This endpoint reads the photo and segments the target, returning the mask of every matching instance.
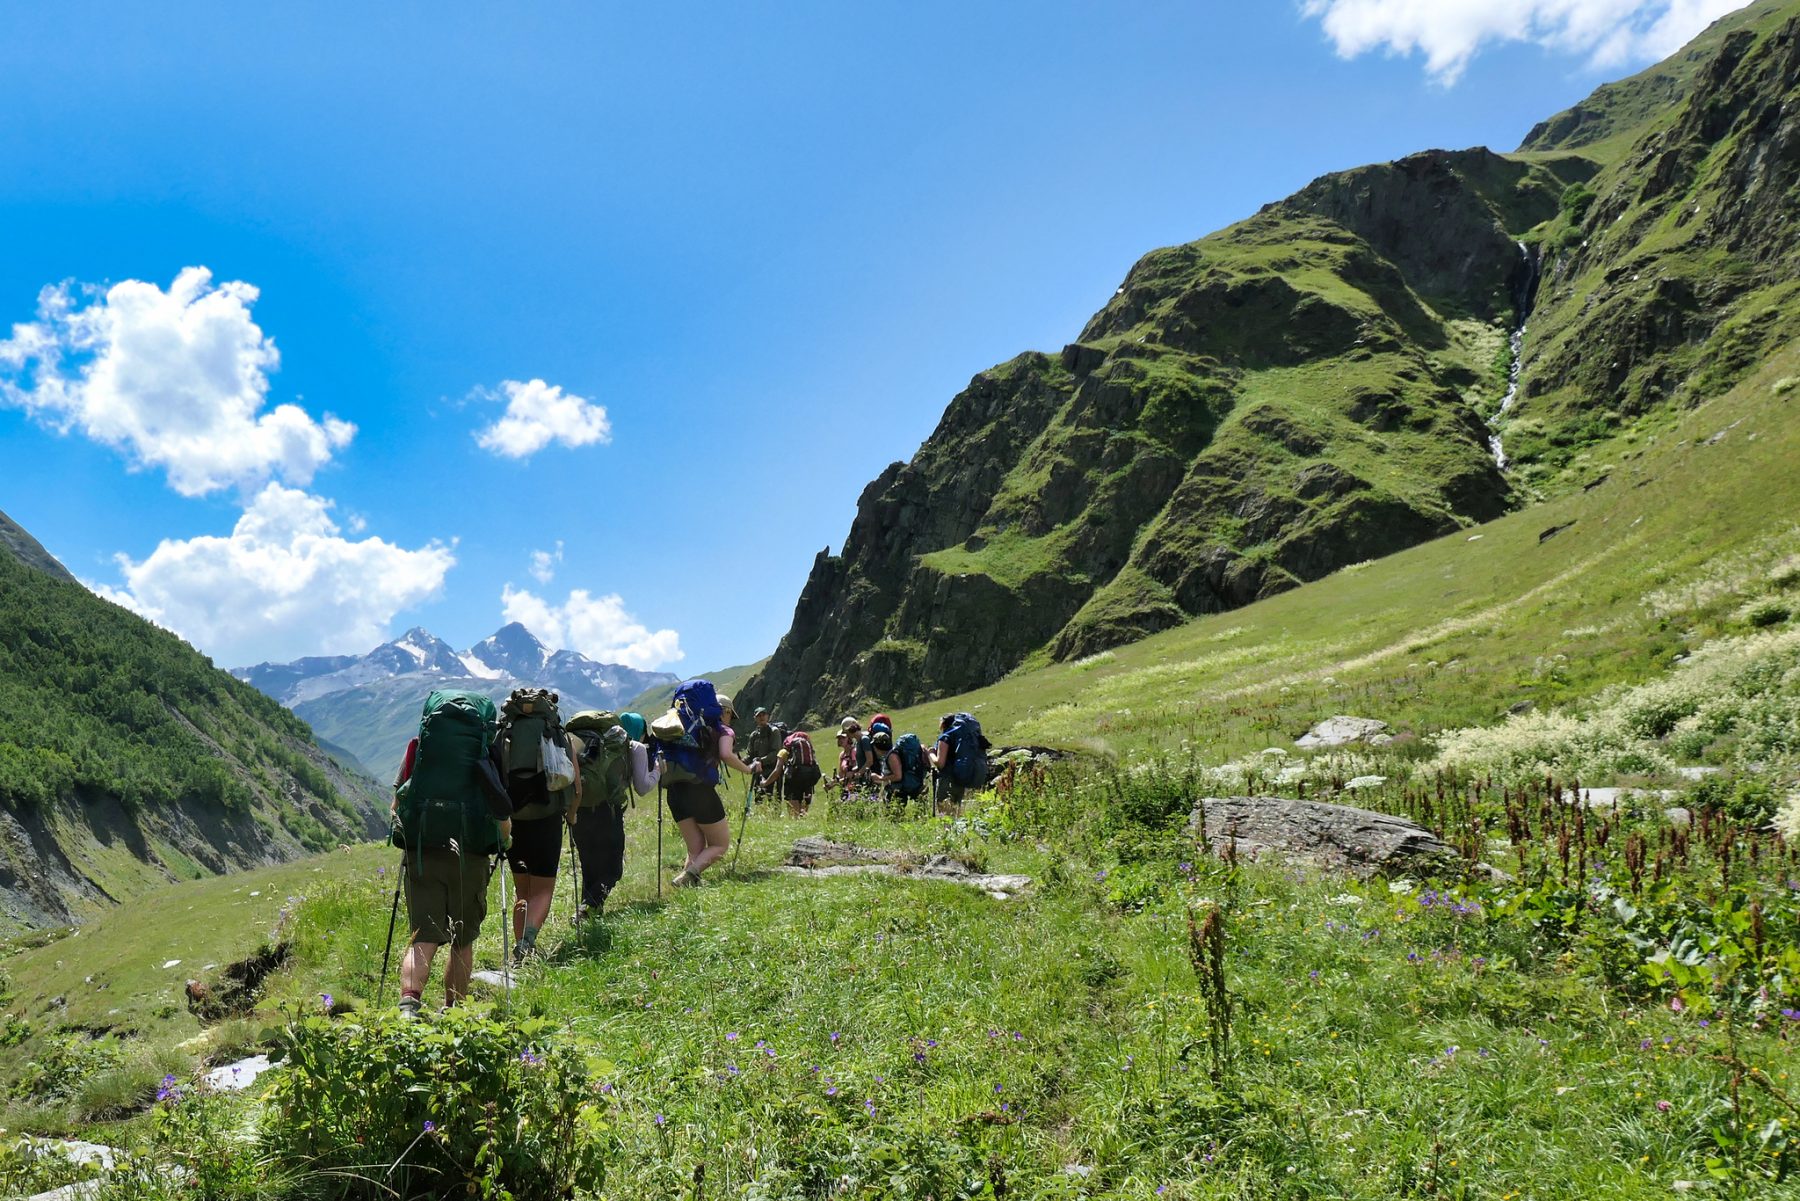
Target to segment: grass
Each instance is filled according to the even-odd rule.
[[[1708,1118],[1724,1093],[1726,1031],[1534,952],[1527,925],[1486,898],[1464,912],[1420,903],[1418,894],[1285,868],[1213,865],[1164,824],[1135,825],[1130,839],[1045,841],[1025,835],[1016,811],[996,798],[961,823],[848,820],[820,805],[803,821],[755,815],[740,870],[719,867],[700,891],[655,895],[652,813],[632,814],[629,872],[604,921],[577,931],[557,920],[510,1006],[552,1018],[586,1051],[609,1175],[600,1196],[1203,1197],[1665,1197],[1672,1180],[1704,1177]],[[299,955],[270,1002],[318,1012],[322,991],[354,1007],[372,1000],[390,892],[375,853],[340,856],[348,870],[318,876],[290,925]],[[1002,904],[960,886],[869,877],[798,879],[772,870],[792,838],[815,833],[871,844],[945,850],[1038,880],[1026,899]],[[1225,908],[1235,1053],[1223,1084],[1212,1081],[1205,1045],[1210,1024],[1188,954],[1188,912]],[[1781,1021],[1734,1033],[1741,1051],[1790,1087],[1791,1036]],[[499,942],[491,921],[477,959],[496,962]],[[130,1143],[142,1122],[108,1136]]]
[[[1387,719],[1422,737],[1447,728],[1493,724],[1521,702],[1543,707],[1571,704],[1614,684],[1642,683],[1709,638],[1748,628],[1736,614],[1748,602],[1792,589],[1769,578],[1785,556],[1800,552],[1800,527],[1784,515],[1800,511],[1800,436],[1775,385],[1800,369],[1800,347],[1788,347],[1732,392],[1688,414],[1649,444],[1618,441],[1603,448],[1589,472],[1597,486],[1353,569],[1236,611],[1197,620],[1116,650],[1105,663],[1061,664],[1018,673],[986,689],[894,712],[897,729],[935,730],[938,713],[973,710],[996,739],[1086,747],[1123,755],[1173,752],[1187,744],[1216,761],[1290,741],[1322,718],[1341,712]]]

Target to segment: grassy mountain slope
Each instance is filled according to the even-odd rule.
[[[1028,354],[976,377],[910,463],[893,465],[866,489],[841,554],[816,560],[788,634],[746,698],[815,717],[870,704],[889,706],[993,681],[1020,664],[1069,660],[1290,588],[1581,484],[1594,445],[1723,391],[1768,352],[1800,332],[1792,260],[1797,134],[1790,100],[1796,3],[1760,3],[1711,30],[1680,56],[1536,130],[1521,153],[1437,152],[1327,176],[1230,230],[1146,256],[1078,339],[1056,356]],[[1508,387],[1509,336],[1526,326],[1518,403],[1499,421],[1513,472],[1498,471],[1486,441]]]
[[[1414,735],[1501,721],[1514,706],[1548,707],[1588,699],[1606,687],[1655,679],[1709,638],[1751,630],[1747,613],[1762,601],[1800,611],[1800,460],[1800,347],[1797,343],[1771,356],[1755,375],[1651,437],[1602,444],[1606,468],[1596,469],[1584,489],[1251,605],[1073,662],[1026,670],[984,689],[895,712],[897,727],[931,731],[943,710],[969,708],[1006,741],[1090,746],[1123,754],[1203,746],[1210,760],[1282,746],[1323,718],[1346,712],[1392,721]]]
[[[314,745],[306,727],[278,705],[214,667],[184,642],[58,575],[0,550],[0,710],[7,714],[7,735],[0,749],[0,923],[14,928],[71,921],[164,881],[282,860],[361,836],[375,827],[376,803],[363,782],[345,773]]]
[[[683,678],[704,678],[710,680],[720,692],[735,696],[747,680],[766,665],[768,661],[766,657],[753,663],[726,668],[711,672],[703,672]],[[676,683],[647,690],[633,698],[622,707],[621,711],[640,713],[651,719],[672,705]]]
[[[1800,163],[1800,4],[1762,2],[1716,27],[1663,78],[1664,89],[1678,76],[1685,93],[1681,104],[1646,106],[1612,97],[1609,165],[1569,195],[1559,216],[1530,235],[1544,250],[1546,272],[1529,320],[1518,405],[1504,427],[1506,443],[1531,487],[1555,491],[1571,484],[1593,461],[1593,444],[1630,428],[1648,434],[1678,412],[1724,390],[1800,332],[1800,218],[1796,203]],[[1526,144],[1548,147],[1560,136],[1555,121]],[[1580,144],[1583,125],[1561,132],[1565,144]]]

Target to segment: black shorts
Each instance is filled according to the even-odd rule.
[[[666,785],[668,809],[676,822],[693,819],[702,826],[726,821],[726,812],[715,785],[697,781],[683,781]]]
[[[564,819],[559,814],[541,818],[513,820],[512,845],[507,854],[508,863],[515,874],[548,877],[556,876],[563,848]]]
[[[780,791],[783,798],[790,800],[801,800],[811,794],[821,780],[821,771],[816,764],[790,764],[783,772],[780,783]]]

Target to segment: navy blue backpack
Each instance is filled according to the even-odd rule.
[[[984,787],[988,782],[988,767],[986,753],[986,741],[982,734],[979,721],[969,713],[960,712],[953,715],[944,737],[948,739],[951,753],[950,776],[955,783],[968,787]]]

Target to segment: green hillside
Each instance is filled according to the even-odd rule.
[[[1074,342],[1055,355],[1027,353],[975,377],[910,463],[894,464],[866,488],[841,553],[817,558],[786,636],[745,697],[818,718],[853,707],[891,707],[990,683],[1020,666],[1075,660],[1206,614],[1229,610],[1585,485],[1600,446],[1627,432],[1647,439],[1684,411],[1723,392],[1800,331],[1795,201],[1800,175],[1783,115],[1795,105],[1797,4],[1764,0],[1718,24],[1669,62],[1613,86],[1535,129],[1517,154],[1436,151],[1329,175],[1225,231],[1144,256]]]
[[[77,919],[164,881],[278,861],[365,836],[375,819],[375,801],[358,779],[347,775],[314,745],[307,727],[272,701],[218,669],[181,640],[86,590],[73,580],[0,547],[0,710],[8,714],[6,738],[0,742],[0,839],[8,873],[0,898],[0,923],[15,929]]]
[[[732,696],[740,690],[747,679],[762,669],[768,661],[766,657],[754,663],[727,668],[714,672],[703,672],[692,678],[706,678],[720,691]],[[647,717],[654,717],[666,710],[672,703],[676,685],[669,685],[646,691],[628,702],[622,711],[641,713]]]

